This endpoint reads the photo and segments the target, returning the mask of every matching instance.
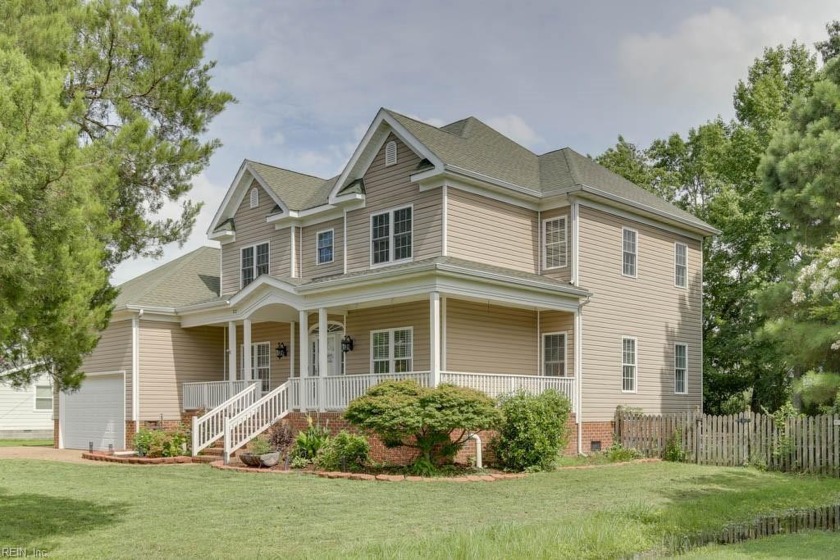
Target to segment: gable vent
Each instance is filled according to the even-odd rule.
[[[391,141],[386,144],[385,151],[385,165],[388,166],[393,165],[397,163],[397,145],[395,141]]]
[[[259,192],[257,188],[253,188],[250,192],[250,209],[257,208],[259,205]]]

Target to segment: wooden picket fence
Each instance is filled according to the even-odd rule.
[[[686,462],[723,466],[760,465],[775,470],[821,474],[840,476],[840,416],[832,415],[787,418],[778,427],[770,415],[751,413],[722,416],[713,416],[690,412],[666,415],[641,415],[620,411],[616,414],[616,433],[618,440],[624,447],[633,448],[649,457],[662,457],[670,440],[678,444]]]

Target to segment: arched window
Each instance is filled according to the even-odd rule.
[[[250,208],[257,208],[259,205],[259,192],[257,188],[253,188],[250,193]]]
[[[391,141],[386,144],[385,153],[385,165],[388,166],[393,165],[397,163],[397,145],[395,141]]]

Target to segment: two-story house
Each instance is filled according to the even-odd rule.
[[[186,411],[201,411],[194,425],[197,448],[223,437],[232,451],[277,418],[311,411],[338,415],[348,402],[382,379],[414,379],[423,384],[455,383],[497,395],[521,388],[536,392],[552,387],[568,395],[574,410],[576,450],[586,452],[598,442],[609,444],[616,406],[625,405],[656,413],[690,410],[702,405],[702,243],[715,229],[568,148],[537,155],[472,117],[437,128],[382,108],[339,177],[323,179],[247,160],[241,165],[207,232],[222,248],[201,248],[122,285],[110,326],[83,367],[87,377],[80,392],[58,398],[56,420],[60,447],[125,447],[141,424],[179,422]]]

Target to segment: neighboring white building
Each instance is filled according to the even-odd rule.
[[[48,375],[43,375],[28,387],[15,389],[4,383],[0,379],[0,439],[36,439],[53,437],[53,393],[51,381]]]

